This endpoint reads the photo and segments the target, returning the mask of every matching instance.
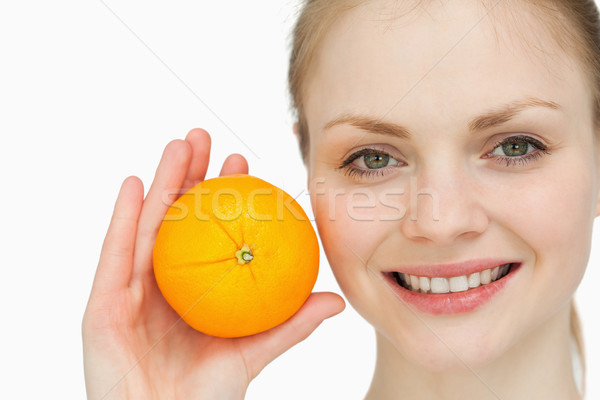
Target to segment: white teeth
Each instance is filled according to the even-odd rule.
[[[491,281],[491,271],[490,269],[486,269],[479,274],[481,274],[480,281],[482,285],[489,284]]]
[[[419,278],[418,276],[410,275],[410,279],[411,285],[412,290],[417,291],[419,290]]]
[[[481,274],[477,272],[470,275],[469,276],[468,280],[470,289],[471,288],[475,288],[479,286],[480,286]]]
[[[408,286],[410,285],[410,279],[408,274],[402,273],[401,272],[400,277],[401,279],[404,284]]]
[[[497,267],[494,267],[491,272],[491,280],[493,281],[497,279],[499,270],[499,269],[498,265]]]
[[[500,268],[499,277],[502,277],[506,275],[510,266],[510,264],[506,264]]]
[[[499,266],[471,274],[447,278],[443,277],[435,277],[431,278],[396,272],[394,274],[402,286],[416,292],[429,293],[443,293],[467,291],[467,290],[488,284],[503,277],[508,274],[511,263]]]
[[[464,276],[452,277],[449,280],[450,291],[452,292],[456,292],[465,291],[469,289],[469,286],[466,275],[462,275]]]
[[[426,292],[430,290],[430,278],[426,277],[419,277],[419,283],[421,291]]]
[[[447,278],[437,277],[433,277],[435,278],[431,278],[431,292],[434,293],[447,293],[450,291],[449,287],[449,283]]]

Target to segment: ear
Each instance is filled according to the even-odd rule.
[[[298,121],[293,124],[293,132],[298,142],[300,142],[299,127]]]
[[[598,194],[597,206],[595,216],[596,217],[600,216],[600,190]]]
[[[596,155],[595,153],[596,171],[596,190],[598,191],[597,195],[598,197],[596,200],[596,217],[600,217],[600,131],[594,133],[594,139],[595,149]]]
[[[299,132],[299,123],[295,122],[293,125],[292,129],[295,137],[296,137],[297,141],[299,147],[301,147],[301,138]],[[309,188],[310,187],[311,173],[310,168],[306,164],[306,160],[302,160],[306,168],[307,172],[307,186],[305,187]]]

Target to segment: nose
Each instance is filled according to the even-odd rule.
[[[476,237],[486,230],[488,223],[488,218],[483,204],[479,201],[481,188],[477,186],[477,182],[464,173],[458,173],[449,169],[440,168],[436,171],[424,172],[410,177],[409,202],[405,216],[401,222],[404,235],[411,240],[428,241],[440,247],[450,246],[461,240],[471,239]]]

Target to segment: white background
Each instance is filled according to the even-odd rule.
[[[292,121],[287,99],[288,34],[294,21],[297,1],[215,2],[182,0],[177,2],[76,0],[0,2],[0,168],[2,180],[1,267],[0,311],[3,318],[0,340],[0,365],[3,371],[0,398],[85,398],[82,362],[81,322],[104,237],[121,181],[130,174],[139,176],[148,190],[165,144],[198,126],[210,131],[213,141],[212,160],[207,177],[216,176],[226,155],[236,152],[248,157],[251,173],[277,185],[296,197],[310,216],[310,205],[305,191],[306,176],[291,129]],[[332,398],[361,399],[368,388],[374,365],[374,335],[371,327],[349,307],[340,315],[324,322],[314,334],[269,365],[249,388],[246,399],[327,399]],[[597,310],[600,294],[594,284],[599,281],[600,236],[596,227],[589,267],[577,296],[585,331],[588,365],[588,398],[600,398],[600,389],[591,377],[600,376],[600,327]],[[322,253],[321,272],[315,289],[340,292]]]

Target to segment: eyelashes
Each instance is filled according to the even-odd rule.
[[[510,152],[514,150],[510,146],[519,145],[522,143],[526,143],[525,150],[534,149],[535,151],[526,153],[520,156],[515,157],[503,156],[498,157],[494,160],[501,164],[506,163],[506,168],[517,164],[524,165],[531,161],[534,161],[542,157],[544,154],[549,155],[550,153],[547,147],[541,142],[531,137],[522,135],[515,135],[507,138],[496,143],[492,152],[486,154],[486,158],[491,155],[494,155],[496,149],[500,149],[505,152]],[[519,146],[517,152],[523,148]]]
[[[377,176],[377,175],[381,176],[385,175],[385,172],[380,169],[370,169],[368,170],[356,168],[346,168],[344,172],[345,177],[346,176],[358,178],[365,177],[363,176],[370,177]]]
[[[338,170],[342,170],[346,176],[355,177],[362,177],[366,176],[370,177],[378,175],[382,177],[389,168],[387,168],[391,160],[394,165],[400,163],[392,157],[389,153],[381,150],[370,148],[364,148],[352,154],[343,161],[341,165],[337,167]],[[358,160],[367,168],[354,166],[353,163]],[[376,165],[380,167],[369,167],[369,165]],[[373,163],[373,159],[375,159],[375,164]]]
[[[523,166],[530,162],[535,161],[546,155],[550,154],[548,147],[538,140],[528,136],[522,135],[515,135],[499,141],[495,144],[492,151],[484,155],[484,158],[490,158],[499,164],[503,164],[508,168],[516,165]],[[341,171],[346,176],[357,178],[382,176],[404,163],[395,159],[392,155],[385,151],[373,148],[364,148],[348,156],[336,169]],[[356,165],[357,160],[362,166]]]
[[[366,148],[356,152],[351,155],[343,162],[341,167],[344,167],[357,160],[361,161],[362,164],[366,167],[370,169],[375,169],[385,167],[391,163],[394,165],[398,163],[388,152],[380,150],[370,148]]]

